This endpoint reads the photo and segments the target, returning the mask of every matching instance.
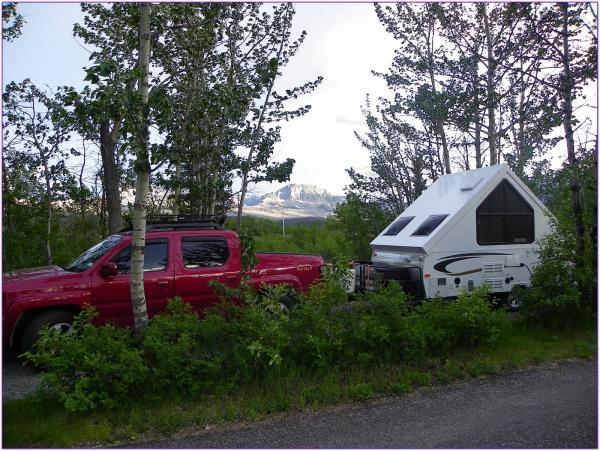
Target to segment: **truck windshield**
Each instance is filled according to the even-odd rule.
[[[95,261],[96,261],[123,239],[122,235],[112,235],[103,241],[97,244],[85,252],[67,265],[63,269],[70,272],[81,272],[92,266]]]

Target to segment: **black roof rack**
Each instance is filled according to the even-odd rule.
[[[223,225],[226,219],[226,215],[218,216],[177,215],[148,215],[146,219],[146,231],[159,230],[190,229],[201,229],[224,230]],[[130,219],[128,227],[124,228],[120,232],[127,232],[133,229],[132,223]]]

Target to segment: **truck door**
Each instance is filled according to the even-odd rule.
[[[110,261],[117,263],[118,275],[111,277],[103,277],[98,274],[94,275],[92,281],[92,302],[100,313],[99,321],[111,320],[120,325],[133,325],[133,318],[130,291],[130,267],[131,245],[129,245],[114,256]],[[146,241],[144,253],[144,286],[147,306],[149,317],[163,310],[169,298],[174,297],[174,265],[170,253],[169,239],[165,238],[154,238]]]
[[[239,263],[234,261],[234,257],[230,251],[227,241],[224,237],[216,236],[184,236],[179,237],[180,241],[175,253],[178,267],[175,282],[175,293],[199,311],[217,302],[218,298],[209,282],[215,280],[232,287],[237,286],[240,278],[239,271]]]

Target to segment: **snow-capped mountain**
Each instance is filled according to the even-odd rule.
[[[321,217],[325,217],[333,212],[336,205],[344,200],[344,196],[336,196],[324,189],[319,188],[313,185],[295,184],[289,184],[274,192],[260,196],[250,196],[246,199],[244,213],[251,215],[277,217],[287,216],[302,217],[314,216]]]

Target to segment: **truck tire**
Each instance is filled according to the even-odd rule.
[[[283,312],[288,315],[290,311],[291,311],[295,304],[295,302],[290,296],[286,295],[283,296],[279,298],[279,303]]]
[[[21,352],[29,352],[33,350],[41,329],[45,326],[53,330],[63,333],[68,333],[72,331],[74,314],[72,312],[64,310],[52,310],[41,313],[33,318],[26,327],[21,338],[20,349]]]

